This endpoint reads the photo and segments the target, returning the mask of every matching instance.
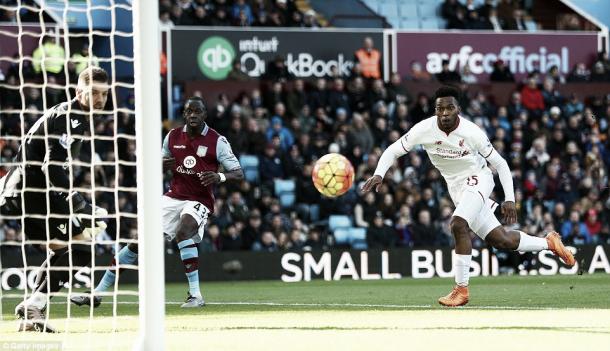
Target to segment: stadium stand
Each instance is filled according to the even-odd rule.
[[[380,1],[370,0],[361,1],[370,9],[386,19],[392,28],[403,29],[417,29],[428,30],[451,29],[495,29],[494,25],[490,19],[490,9],[494,7],[494,1],[474,0],[463,1],[453,0],[386,0]],[[538,27],[532,17],[524,14],[524,10],[515,3],[510,3],[510,7],[515,7],[515,13],[509,10],[504,11],[497,30],[519,30],[536,31]],[[499,7],[505,8],[504,4],[497,3]]]
[[[358,78],[346,80],[348,105],[345,129],[340,122],[315,114],[314,97],[320,94],[313,81],[305,83],[304,103],[296,114],[286,114],[282,123],[295,140],[284,149],[277,147],[265,133],[273,115],[266,106],[271,102],[264,100],[271,82],[263,81],[241,83],[232,98],[208,99],[211,126],[228,137],[233,146],[239,144],[238,134],[259,142],[246,147],[247,153],[235,148],[246,174],[246,182],[237,188],[220,187],[217,205],[218,214],[209,224],[221,233],[227,230],[226,194],[241,193],[244,205],[259,212],[264,230],[273,229],[276,240],[283,234],[290,237],[268,250],[285,250],[302,247],[307,240],[315,247],[329,247],[336,241],[362,248],[363,228],[353,229],[354,206],[365,201],[356,189],[371,172],[382,149],[393,135],[404,133],[419,117],[421,99],[398,101],[386,94],[381,98],[368,89],[364,96],[355,88]],[[514,171],[520,222],[530,233],[539,233],[552,227],[560,230],[568,243],[610,242],[610,199],[608,189],[603,187],[610,164],[610,96],[595,85],[582,85],[577,82],[606,84],[610,79],[610,60],[603,52],[592,65],[578,64],[566,78],[553,72],[531,72],[532,87],[525,89],[522,83],[462,84],[464,116],[473,120],[487,131],[496,147],[509,162]],[[396,239],[390,245],[419,247],[426,244],[413,235],[419,220],[417,206],[426,190],[430,188],[439,211],[432,218],[434,244],[451,245],[448,221],[451,206],[441,181],[424,154],[414,152],[400,161],[402,171],[394,170],[391,179],[374,200],[376,206],[383,208],[385,220],[390,224]],[[355,188],[341,198],[321,201],[309,178],[312,162],[329,150],[331,144],[350,159],[357,170]],[[416,22],[418,28],[434,28],[434,21],[441,27],[443,21],[437,6],[433,12],[421,1],[382,1],[375,11],[392,12],[402,28],[410,28],[402,23]],[[6,109],[26,109],[26,131],[41,114],[42,94],[51,102],[64,92],[27,87],[25,107],[14,89],[0,88],[0,104]],[[429,97],[438,82],[415,83],[407,75],[401,85],[410,95]],[[110,154],[101,142],[96,147],[102,159],[135,159],[135,145],[121,141],[119,155]],[[266,149],[273,149],[274,155],[270,160],[281,165],[272,170],[290,182],[289,190],[279,187],[273,176],[263,170]],[[1,135],[20,135],[19,115],[4,112],[1,117]],[[135,199],[120,193],[117,204],[112,197],[102,199],[102,205],[110,210],[117,207],[126,212],[135,211]],[[17,223],[4,221],[0,223],[0,240],[19,239]],[[120,180],[127,186],[135,186],[135,171],[131,166],[118,169]],[[97,180],[102,186],[114,180],[112,170],[96,166]],[[327,227],[330,215],[339,215],[349,220],[343,231]],[[2,144],[1,159],[7,161],[17,154],[18,143]],[[96,121],[96,129],[101,133],[111,133],[113,119],[109,116]],[[286,104],[294,84],[292,78],[281,84],[281,102]],[[118,123],[120,133],[133,134],[127,127],[132,115],[120,113]],[[9,69],[2,72],[3,83],[13,87],[18,84],[17,77]],[[121,224],[123,238],[136,235],[135,221]],[[239,248],[250,250],[265,244],[260,234]],[[543,97],[543,108],[531,108],[527,101],[532,94]],[[239,119],[243,128],[240,133],[230,133],[230,119]],[[222,245],[210,245],[217,239],[208,237],[202,245],[208,250],[223,250]],[[131,106],[133,95],[120,96],[116,106]],[[75,185],[85,184],[91,178],[87,170],[82,170]],[[174,95],[178,109],[192,89]],[[25,66],[26,81],[40,81],[39,77]],[[375,124],[381,105],[387,113],[381,116],[387,123]],[[281,227],[274,227],[273,219],[276,215],[283,218]],[[364,143],[375,145],[370,152],[360,152]],[[181,4],[213,4],[205,1],[181,1]],[[361,129],[354,126],[358,118],[366,122]],[[178,2],[160,1],[174,9]],[[244,228],[249,220],[245,217],[237,227]],[[383,91],[390,89],[389,83],[380,82]],[[177,123],[166,121],[166,132]],[[107,231],[110,236],[116,236],[111,224]],[[501,188],[497,187],[495,195],[501,198]],[[354,105],[364,101],[364,110]],[[433,13],[437,16],[428,18],[422,15]],[[263,95],[262,106],[255,103]],[[323,104],[321,109],[329,111],[329,105]],[[298,128],[305,125],[313,126],[307,130]],[[379,2],[364,2],[371,6]]]
[[[295,27],[314,28],[322,26],[327,22],[322,18],[305,3],[292,0],[283,0],[267,1],[255,0],[249,1],[241,0],[231,1],[219,0],[215,1],[199,0],[159,0],[159,14],[161,22],[167,27],[186,25],[208,26],[273,27]]]

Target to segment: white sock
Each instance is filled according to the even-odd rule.
[[[455,270],[455,280],[456,284],[463,287],[468,286],[469,280],[469,273],[471,260],[472,256],[470,255],[464,255],[456,254],[456,260],[454,264]]]
[[[37,308],[42,309],[46,306],[47,302],[47,296],[46,294],[39,291],[37,291],[28,298],[25,302],[26,305],[33,306]]]
[[[517,231],[520,233],[520,241],[518,247],[515,251],[533,251],[537,252],[538,251],[547,250],[548,248],[547,239],[529,235],[521,231]]]

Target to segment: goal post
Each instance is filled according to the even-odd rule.
[[[158,1],[133,0],[134,67],[137,159],[137,189],[139,260],[139,335],[134,350],[161,350],[165,349],[164,334],[164,317],[165,309],[163,237],[161,226],[161,217],[160,192],[162,188],[161,141],[160,55],[158,7]]]

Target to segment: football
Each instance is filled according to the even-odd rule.
[[[320,193],[327,197],[336,197],[342,195],[348,191],[352,185],[354,180],[354,169],[348,158],[336,153],[331,153],[323,156],[316,162],[312,172],[312,179],[315,186]]]

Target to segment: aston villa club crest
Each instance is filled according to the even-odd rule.
[[[199,146],[197,150],[197,156],[202,157],[204,157],[207,153],[207,149],[209,149],[205,146]]]

